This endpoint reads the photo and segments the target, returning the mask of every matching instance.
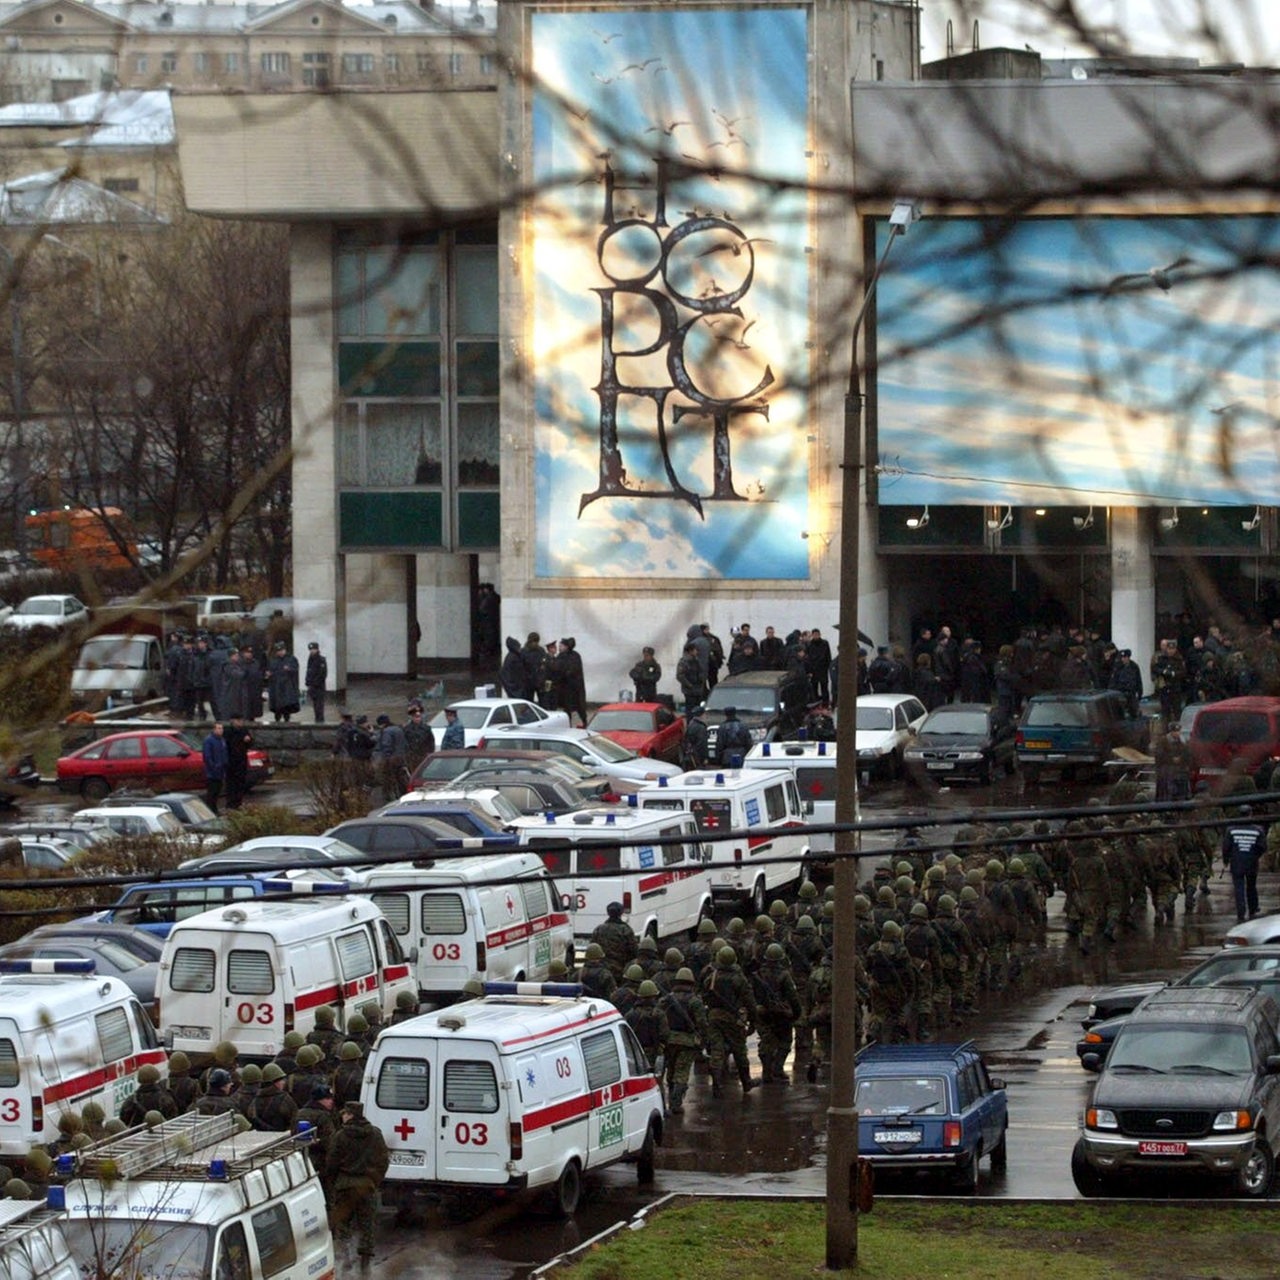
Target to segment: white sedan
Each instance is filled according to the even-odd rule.
[[[682,772],[681,767],[668,761],[639,756],[634,752],[601,735],[582,728],[546,724],[500,728],[490,731],[485,738],[486,746],[526,750],[553,751],[567,755],[601,775],[623,782],[636,782],[674,776]]]
[[[549,711],[527,700],[508,698],[478,698],[458,701],[448,704],[448,708],[457,712],[465,734],[465,748],[475,748],[485,735],[495,729],[510,726],[533,728],[569,727],[569,716],[563,711]],[[437,748],[441,747],[447,721],[443,709],[428,722],[435,735]]]
[[[89,621],[89,609],[76,596],[61,594],[31,596],[22,601],[4,621],[4,627],[9,630],[26,630],[42,627],[59,629]]]
[[[859,771],[868,775],[875,774],[891,778],[901,773],[904,750],[920,728],[927,716],[926,708],[915,696],[904,694],[868,694],[856,699],[856,742]]]

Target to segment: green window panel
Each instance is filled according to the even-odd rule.
[[[907,518],[919,518],[923,513],[923,506],[883,506],[879,508],[879,541],[882,548],[905,549],[932,548],[947,546],[981,548],[985,542],[985,508],[966,506],[932,506],[929,512],[929,524],[912,530],[906,524]]]
[[[436,549],[443,545],[443,498],[439,492],[347,492],[339,494],[340,544],[345,549],[404,548],[411,549]]]
[[[1252,523],[1256,508],[1250,505],[1238,507],[1181,507],[1176,510],[1177,523],[1170,528],[1165,526],[1174,514],[1173,508],[1159,508],[1155,526],[1155,551],[1208,552],[1226,552],[1235,551],[1256,554],[1261,550],[1260,529],[1244,529],[1244,523]]]
[[[500,502],[498,493],[472,492],[460,492],[457,497],[458,523],[458,547],[468,549],[492,549],[498,546],[500,538]]]
[[[487,397],[496,398],[500,392],[500,371],[499,350],[497,342],[483,342],[472,341],[456,343],[457,375],[457,390],[459,395],[465,397]]]
[[[348,397],[431,397],[441,395],[440,343],[436,342],[406,343],[398,344],[345,342],[338,347],[338,375],[342,395]]]

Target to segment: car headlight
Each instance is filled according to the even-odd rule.
[[[1119,1126],[1115,1113],[1111,1109],[1091,1108],[1086,1113],[1086,1127],[1094,1129],[1117,1130]]]
[[[980,751],[959,751],[956,756],[957,760],[966,762],[979,761],[983,759],[983,753]]]
[[[1097,1007],[1095,1002],[1090,1002],[1087,1007],[1086,1016],[1088,1018],[1094,1018],[1097,1013]]]
[[[1248,1130],[1253,1127],[1253,1120],[1250,1112],[1246,1109],[1221,1111],[1215,1116],[1212,1127],[1213,1131],[1233,1131]]]

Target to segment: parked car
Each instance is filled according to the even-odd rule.
[[[31,836],[64,840],[83,851],[96,845],[116,839],[116,833],[108,826],[61,815],[54,815],[44,819],[36,819],[6,823],[0,830],[0,838],[10,836]]]
[[[1043,693],[1029,698],[1025,706],[1016,734],[1017,758],[1027,784],[1035,784],[1045,768],[1080,775],[1098,774],[1117,749],[1127,747],[1145,753],[1150,741],[1150,721],[1130,712],[1127,700],[1114,690]]]
[[[534,767],[552,772],[576,784],[602,793],[610,787],[612,780],[563,752],[509,748],[491,742],[483,749],[439,750],[425,758],[410,777],[410,789],[423,791],[452,785],[454,779],[473,768],[510,764],[519,767]]]
[[[119,786],[157,784],[163,787],[203,787],[205,782],[201,745],[191,736],[174,729],[131,730],[107,736],[60,757],[57,762],[57,782],[61,790],[79,793],[87,799],[99,800]],[[270,778],[273,770],[269,755],[264,749],[250,748],[248,784],[251,789]]]
[[[718,732],[727,708],[734,707],[738,719],[750,730],[753,743],[789,737],[803,724],[810,696],[809,682],[806,673],[793,671],[758,670],[729,676],[718,682],[705,703],[704,718],[708,731],[708,748],[712,760],[716,758]]]
[[[442,844],[455,848],[460,842],[457,828],[425,815],[384,813],[346,821],[331,828],[324,834],[340,840],[354,848],[382,859],[398,858],[410,861],[433,858]]]
[[[348,860],[360,862],[361,852],[345,842],[330,836],[302,836],[290,835],[252,838],[220,851],[181,862],[178,869],[183,871],[252,872],[261,869],[270,870],[274,876],[277,867],[305,866],[328,871],[343,879],[353,878],[355,873],[350,867],[327,865]]]
[[[40,627],[61,629],[88,622],[91,614],[86,605],[73,595],[62,594],[33,595],[21,602],[3,622],[4,629],[12,631],[28,630]]]
[[[973,1040],[958,1044],[869,1045],[857,1054],[855,1106],[858,1115],[859,1157],[886,1171],[949,1175],[958,1189],[972,1194],[977,1189],[980,1161],[987,1156],[992,1172],[1003,1172],[1007,1163],[1008,1108],[1004,1080],[990,1076]]]
[[[184,827],[200,833],[217,834],[227,830],[226,818],[214,813],[203,797],[192,792],[174,791],[155,794],[125,790],[112,792],[100,802],[98,808],[112,808],[140,803],[167,807]]]
[[[884,778],[894,778],[901,774],[906,750],[924,723],[928,714],[923,704],[915,696],[903,694],[867,694],[856,698],[856,741],[859,772]]]
[[[519,811],[494,788],[479,788],[472,791],[461,791],[456,788],[419,794],[408,793],[398,801],[377,811],[378,815],[400,815],[405,814],[426,816],[453,828],[457,835],[470,838],[483,838],[503,843],[516,843],[511,831],[512,824],[521,816]]]
[[[609,739],[581,728],[512,726],[489,731],[481,743],[481,747],[512,746],[560,751],[597,772],[624,781],[642,781],[663,776],[675,776],[681,772],[679,766],[666,761],[640,757]]]
[[[589,730],[609,738],[639,755],[678,762],[683,741],[684,719],[662,702],[613,702],[603,704],[591,717],[586,726]]]
[[[1014,719],[999,707],[980,704],[956,703],[940,706],[929,713],[913,741],[904,750],[903,763],[916,778],[928,775],[943,783],[964,777],[988,784],[998,769],[1010,774],[1016,769],[1015,726]]]
[[[1280,945],[1240,947],[1222,950],[1206,959],[1172,983],[1156,982],[1126,984],[1101,990],[1092,997],[1082,1023],[1085,1034],[1076,1044],[1077,1054],[1086,1070],[1097,1070],[1106,1059],[1116,1036],[1130,1014],[1152,995],[1168,988],[1212,986],[1222,981],[1262,974],[1280,973]],[[1098,1060],[1087,1064],[1085,1059],[1092,1056]]]
[[[49,871],[60,871],[68,868],[74,858],[83,851],[77,846],[59,837],[28,835],[0,837],[0,846],[4,852],[5,860],[16,866],[19,855],[23,866],[37,874]],[[14,848],[8,841],[15,841],[18,847]]]
[[[521,770],[504,766],[467,771],[455,780],[454,789],[464,792],[479,788],[492,788],[500,794],[522,815],[554,813],[562,814],[597,806],[600,802],[599,797],[582,793],[570,782],[547,771]]]
[[[1113,1193],[1130,1177],[1146,1181],[1154,1172],[1177,1176],[1199,1174],[1230,1178],[1240,1195],[1264,1197],[1271,1189],[1280,1134],[1280,1007],[1262,991],[1236,987],[1176,987],[1152,994],[1119,1031],[1096,1084],[1070,1163],[1076,1188],[1085,1196]]]
[[[1280,760],[1280,697],[1249,696],[1222,700],[1205,706],[1196,717],[1187,741],[1192,763],[1191,774],[1193,787],[1212,784],[1228,773],[1253,777],[1263,784],[1268,783],[1273,769]]]
[[[162,939],[147,931],[127,924],[114,924],[95,919],[83,919],[42,925],[32,930],[18,941],[44,944],[61,940],[76,941],[87,939],[109,941],[132,953],[145,962],[158,962],[163,950]]]
[[[1228,930],[1223,939],[1224,946],[1235,947],[1280,946],[1280,911],[1271,911],[1234,926]]]
[[[0,947],[0,960],[91,960],[99,976],[118,978],[124,982],[143,1006],[149,1008],[154,1005],[159,967],[158,961],[144,961],[134,952],[107,938],[65,938],[33,940],[29,937]]]
[[[494,729],[506,726],[517,726],[533,728],[569,727],[569,716],[563,711],[548,711],[534,703],[521,699],[495,697],[454,701],[436,714],[429,722],[439,745],[447,725],[445,709],[455,711],[463,727],[466,747],[475,747]]]
[[[237,624],[245,612],[245,606],[241,596],[233,594],[188,595],[185,599],[196,606],[196,622],[198,627],[209,627],[219,623]]]
[[[131,805],[107,806],[89,808],[78,811],[76,816],[84,821],[108,827],[120,837],[138,838],[155,835],[170,837],[200,848],[210,839],[217,841],[219,837],[208,837],[192,831],[182,825],[167,806],[136,803]]]

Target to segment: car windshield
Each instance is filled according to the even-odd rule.
[[[988,732],[988,723],[986,714],[981,712],[939,711],[931,714],[921,730],[922,735],[934,734],[939,735],[959,734],[981,736]]]
[[[600,733],[611,731],[654,732],[654,720],[652,714],[646,711],[628,710],[606,710],[602,709],[592,717],[589,727],[594,731]]]
[[[463,705],[452,708],[457,712],[457,719],[462,725],[464,729],[474,730],[483,728],[486,724],[493,708],[486,706],[469,706]],[[434,728],[442,729],[448,726],[444,710],[440,710],[431,720],[430,725]]]
[[[78,665],[85,669],[137,669],[146,665],[149,646],[147,641],[134,638],[114,637],[97,637],[85,642],[80,651]]]
[[[18,605],[15,611],[17,615],[32,616],[42,616],[49,615],[60,616],[62,612],[62,605],[60,600],[45,598],[30,598]]]
[[[856,729],[863,731],[881,731],[893,729],[893,711],[891,707],[868,706],[856,705]]]
[[[940,1077],[911,1077],[862,1078],[858,1080],[855,1105],[860,1116],[898,1115],[938,1115],[946,1113],[946,1092],[944,1080]]]
[[[582,740],[581,745],[595,756],[607,762],[616,763],[623,762],[637,758],[634,752],[598,734],[593,734]]]
[[[725,683],[719,683],[711,692],[706,703],[707,710],[723,712],[727,707],[733,707],[740,712],[768,715],[775,711],[776,688],[772,685],[726,687]]]
[[[1212,958],[1175,985],[1206,986],[1231,975],[1274,970],[1280,967],[1280,952],[1261,955],[1251,955],[1225,951]]]
[[[1259,712],[1206,710],[1197,718],[1194,729],[1198,741],[1220,745],[1245,745],[1267,741],[1271,735],[1268,715]]]
[[[210,1227],[159,1221],[116,1219],[103,1221],[99,1216],[85,1219],[64,1219],[62,1225],[71,1257],[78,1260],[82,1273],[109,1276],[127,1276],[131,1280],[201,1280],[206,1275],[212,1232]],[[76,1208],[74,1194],[68,1194],[68,1209]],[[88,1211],[102,1208],[89,1200]]]
[[[1027,706],[1023,723],[1027,727],[1087,727],[1090,723],[1090,704],[1083,702],[1050,700],[1039,703],[1033,699]]]
[[[182,801],[182,806],[186,816],[186,821],[190,824],[202,823],[216,820],[218,816],[203,800],[197,797],[193,797]]]
[[[457,777],[471,766],[472,761],[463,757],[441,756],[433,755],[421,766],[416,775],[420,780],[447,781]]]
[[[1211,1073],[1246,1074],[1252,1071],[1253,1063],[1248,1036],[1244,1027],[1204,1025],[1135,1025],[1129,1022],[1119,1033],[1107,1059],[1107,1071],[1202,1072]]]
[[[107,961],[119,972],[128,972],[141,966],[144,962],[136,955],[115,942],[100,940],[93,946],[93,951]],[[54,954],[54,950],[46,949],[46,954]]]

